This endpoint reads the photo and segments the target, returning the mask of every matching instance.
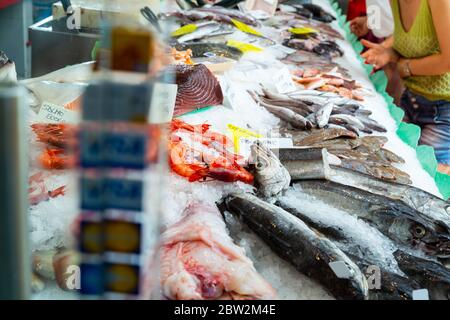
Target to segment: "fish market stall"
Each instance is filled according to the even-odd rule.
[[[158,297],[168,299],[414,299],[424,288],[429,299],[449,299],[450,281],[450,208],[434,179],[423,166],[414,149],[398,136],[398,124],[392,116],[385,98],[376,88],[338,22],[340,18],[329,0],[313,0],[313,4],[295,5],[279,4],[276,12],[247,12],[217,7],[205,7],[181,10],[173,3],[159,14],[159,23],[169,23],[171,38],[161,53],[169,60],[165,69],[178,87],[173,102],[173,119],[167,123],[167,146],[168,170],[164,172],[162,231],[158,248],[160,259]],[[95,77],[91,61],[20,82],[30,91],[30,163],[40,163],[29,175],[29,190],[34,299],[76,299],[77,292],[61,285],[61,273],[78,259],[78,253],[72,249],[79,230],[78,199],[73,157],[63,150],[77,139],[77,127],[88,84]],[[63,106],[66,121],[48,124],[42,118],[42,108],[49,105]]]

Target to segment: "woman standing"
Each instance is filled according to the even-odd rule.
[[[405,111],[405,121],[419,125],[422,129],[422,133],[419,143],[434,147],[440,171],[450,175],[450,17],[450,0],[391,0],[392,9],[395,27],[393,38],[387,39],[382,45],[363,40],[362,44],[370,49],[362,55],[368,63],[372,64],[378,69],[383,67],[390,62],[397,63],[397,68],[407,88],[401,99],[401,106]]]

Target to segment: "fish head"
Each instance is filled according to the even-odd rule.
[[[280,161],[273,151],[271,150],[262,143],[258,141],[251,146],[251,155],[249,161],[254,173],[256,182],[260,193],[265,197],[271,197],[278,194],[289,186],[291,178],[286,168],[282,165]]]
[[[390,233],[402,242],[410,245],[415,248],[420,250],[427,254],[441,258],[446,258],[450,257],[450,232],[446,226],[446,225],[437,221],[429,221],[425,219],[411,219],[399,218],[394,220],[389,230]]]
[[[4,52],[0,51],[0,82],[16,82],[17,80],[17,75],[16,71],[15,64],[13,61],[8,58]]]

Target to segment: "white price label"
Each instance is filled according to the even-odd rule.
[[[274,75],[273,82],[278,92],[278,93],[282,94],[292,92],[296,90],[296,86],[292,80],[292,76],[287,68],[282,68],[281,70]]]
[[[335,262],[330,262],[329,265],[332,270],[339,279],[349,279],[353,274],[353,273],[349,266],[345,262],[341,261],[333,261]]]
[[[419,290],[414,290],[412,293],[412,299],[415,300],[429,300],[429,293],[427,289],[417,289]]]
[[[44,102],[41,107],[38,116],[39,120],[44,123],[79,123],[79,113],[65,108],[57,105],[46,102]]]
[[[291,138],[259,138],[245,137],[241,137],[239,144],[239,153],[244,157],[250,156],[251,152],[251,147],[256,141],[260,142],[270,149],[293,148],[293,142]]]
[[[177,84],[155,83],[153,87],[151,104],[150,109],[148,120],[149,123],[166,123],[171,121],[173,116],[175,106],[177,91]]]

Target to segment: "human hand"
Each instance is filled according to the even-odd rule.
[[[396,52],[391,48],[387,48],[380,44],[373,43],[364,39],[360,42],[366,47],[370,49],[365,52],[361,56],[365,59],[366,63],[374,65],[375,70],[381,69],[389,63],[398,61],[398,56]]]
[[[367,17],[365,16],[361,17],[358,17],[351,20],[350,24],[350,28],[353,33],[358,37],[361,37],[366,35],[369,31],[368,25],[367,22]]]

